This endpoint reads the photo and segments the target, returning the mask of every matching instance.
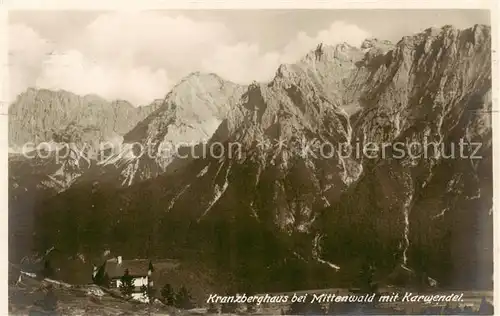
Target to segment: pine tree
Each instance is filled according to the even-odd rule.
[[[208,314],[218,314],[218,307],[213,303],[209,303],[209,305],[207,311]]]
[[[42,303],[42,306],[45,311],[55,311],[57,308],[58,300],[55,294],[51,285],[50,284],[47,288],[47,291]]]
[[[52,278],[54,275],[54,271],[51,265],[49,260],[46,260],[44,263],[44,267],[42,271],[42,276],[45,278]]]
[[[142,285],[140,289],[144,299],[149,299],[148,287],[146,285]]]
[[[369,261],[365,261],[362,266],[361,270],[360,277],[362,284],[362,290],[366,292],[373,292],[374,288],[374,282],[373,284],[374,278],[374,274],[375,270],[373,266]]]
[[[153,303],[154,298],[156,294],[156,289],[154,286],[154,284],[152,275],[155,270],[153,265],[151,260],[150,262],[149,260],[148,275],[147,294],[147,296],[149,300],[150,303]]]
[[[257,309],[256,305],[257,305],[255,301],[251,300],[245,304],[247,313],[251,314],[255,313]],[[257,294],[251,289],[253,288],[246,287],[244,288],[243,288],[241,292],[246,293],[247,293],[248,297],[253,296]]]
[[[126,269],[124,274],[121,278],[120,290],[123,295],[125,296],[129,296],[133,293],[134,287],[133,277],[129,274],[129,270],[127,269]]]
[[[162,298],[164,303],[169,306],[174,306],[175,302],[175,294],[173,289],[171,285],[169,284],[165,284],[161,290],[160,294]]]
[[[256,303],[252,301],[253,302],[250,302],[246,303],[246,309],[247,313],[255,313],[257,309],[256,308]]]
[[[147,297],[149,298],[149,302],[151,302],[152,303],[155,297],[156,293],[156,290],[151,284],[147,286]]]
[[[105,273],[100,282],[100,285],[104,287],[109,288],[110,282],[110,281],[109,277],[107,273]]]
[[[238,304],[234,302],[229,302],[221,304],[221,313],[226,314],[231,314],[235,313],[238,307]],[[228,296],[236,296],[236,294],[235,293],[231,291],[231,292],[226,295]]]
[[[182,309],[192,309],[194,306],[192,302],[192,299],[190,294],[186,287],[182,286],[179,291],[175,297],[175,306]]]
[[[101,286],[105,287],[109,287],[109,277],[108,275],[105,271],[105,265],[104,265],[100,267],[99,267],[96,274],[93,278],[94,283]]]
[[[310,302],[306,304],[305,310],[305,314],[308,315],[323,315],[325,314],[325,310],[324,309],[320,303],[315,301],[316,302]]]
[[[300,302],[293,302],[290,306],[288,312],[288,314],[293,315],[300,315],[304,314],[305,308],[305,304]]]
[[[238,307],[238,304],[233,302],[229,302],[221,305],[221,313],[226,314],[234,314],[236,311]]]

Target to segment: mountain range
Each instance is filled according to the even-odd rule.
[[[492,271],[491,27],[479,24],[463,31],[447,25],[402,38],[397,44],[369,38],[358,48],[345,43],[324,47],[320,57],[313,50],[296,63],[281,65],[270,82],[240,86],[212,74],[193,73],[176,85],[163,100],[138,109],[120,100],[109,104],[96,97],[78,97],[68,93],[31,89],[17,99],[8,112],[16,117],[9,124],[10,146],[41,140],[55,143],[49,159],[30,159],[14,154],[9,157],[10,214],[11,248],[16,248],[13,261],[33,251],[43,252],[52,247],[71,257],[100,258],[105,250],[128,257],[172,257],[206,266],[219,274],[232,276],[231,289],[249,291],[280,291],[331,286],[352,286],[363,282],[359,272],[368,263],[375,268],[375,278],[383,284],[437,283],[444,288],[490,288]],[[62,145],[68,139],[78,142],[112,140],[120,145],[108,150],[104,159]],[[221,143],[224,155],[181,158],[161,150],[181,144],[190,153]],[[395,156],[397,144],[438,144],[429,154]],[[378,155],[339,152],[335,146],[346,145],[351,147],[384,144]],[[449,153],[459,144],[468,144],[465,157],[451,157]],[[139,144],[154,155],[137,156],[134,147]],[[55,161],[59,151],[70,151],[64,161]],[[238,152],[233,155],[231,144],[239,144]]]

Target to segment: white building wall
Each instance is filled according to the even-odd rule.
[[[145,303],[149,303],[149,298],[145,295],[141,293],[133,293],[132,295],[132,299]]]
[[[144,285],[148,287],[148,277],[141,277],[139,278],[135,278],[133,279],[134,285],[134,287],[139,288]],[[143,293],[134,293],[136,292],[132,293],[132,299],[140,301],[144,303],[149,303],[149,299],[146,294],[145,296]],[[119,288],[122,284],[121,280],[117,280],[116,283],[116,287]]]
[[[134,286],[136,287],[140,287],[144,285],[146,286],[148,285],[148,281],[147,277],[143,277],[141,278],[135,278],[134,281]]]
[[[143,277],[139,278],[135,278],[133,279],[133,283],[135,287],[139,287],[144,286],[142,285],[148,286],[148,277]],[[117,280],[116,282],[116,286],[118,289],[121,285],[121,280]]]

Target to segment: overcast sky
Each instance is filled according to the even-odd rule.
[[[193,71],[214,72],[227,79],[244,85],[254,80],[270,80],[279,64],[293,62],[315,47],[318,42],[333,44],[344,41],[357,46],[366,38],[373,37],[397,42],[402,36],[413,34],[431,26],[439,27],[448,24],[463,28],[478,24],[489,24],[489,11],[469,10],[284,10],[222,11],[152,11],[136,13],[65,11],[54,12],[46,11],[9,13],[9,51],[11,100],[29,87],[68,90],[78,94],[97,94],[108,99],[125,99],[137,105],[148,104],[154,99],[163,97],[176,82]]]

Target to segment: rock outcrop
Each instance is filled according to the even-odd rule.
[[[179,149],[193,147],[198,144],[206,143],[226,116],[229,110],[235,106],[244,90],[244,87],[225,80],[214,74],[204,74],[196,72],[189,75],[173,88],[165,98],[160,108],[139,123],[125,135],[123,144],[108,153],[100,160],[99,165],[110,182],[116,182],[126,186],[136,182],[154,177],[165,172],[170,165],[177,167],[174,162],[177,156]]]
[[[53,140],[54,134],[59,134],[68,131],[68,126],[73,125],[80,126],[83,132],[89,131],[89,135],[81,134],[82,140],[101,141],[108,140],[112,138],[122,136],[129,131],[141,120],[158,107],[154,102],[151,106],[135,107],[125,101],[118,100],[111,102],[94,95],[79,96],[63,90],[55,91],[29,88],[26,92],[20,94],[9,108],[9,146],[18,149],[30,141],[36,144]]]

